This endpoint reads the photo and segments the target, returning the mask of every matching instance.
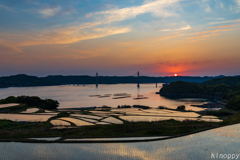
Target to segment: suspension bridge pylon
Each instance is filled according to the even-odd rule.
[[[140,88],[139,79],[139,70],[138,72],[138,76],[137,87]]]
[[[96,74],[96,89],[98,86],[98,71]]]

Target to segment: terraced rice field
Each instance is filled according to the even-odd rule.
[[[62,118],[58,118],[61,120],[65,120],[73,123],[77,126],[82,126],[95,125],[92,123],[86,122],[78,119],[66,117]]]
[[[0,108],[12,107],[15,106],[20,105],[17,103],[10,103],[8,104],[0,104]]]
[[[70,126],[72,125],[68,122],[60,120],[52,120],[49,122],[55,126]]]
[[[92,141],[90,140],[95,141],[102,140],[100,141],[104,140],[108,141],[113,140],[142,140],[157,139],[162,138],[166,138],[169,136],[154,136],[156,137],[151,136],[149,137],[133,137],[117,138],[89,138],[73,139],[66,139],[63,141],[87,141],[85,140]]]
[[[103,118],[104,117],[95,116],[89,115],[75,114],[71,114],[71,116],[79,117],[84,118],[96,119],[99,120]]]
[[[36,108],[30,108],[25,111],[21,112],[22,113],[33,113],[38,111],[40,109]]]
[[[92,123],[97,123],[99,121],[96,120],[84,118],[79,118],[82,120]]]
[[[169,117],[153,116],[121,116],[118,118],[131,122],[144,122],[142,121],[150,122],[154,121],[167,120],[172,119],[180,121],[188,120],[192,120],[196,121],[197,120],[201,121],[214,122],[221,122],[222,120],[210,118],[199,118],[183,117]]]
[[[21,114],[0,114],[0,119],[6,119],[14,121],[22,121],[37,122],[44,122],[48,120],[50,118],[54,116],[55,115],[31,115],[27,114],[29,115]]]
[[[29,138],[27,139],[40,140],[53,141],[60,139],[62,137],[50,137],[48,138]]]
[[[102,111],[89,111],[95,115],[104,117],[108,117],[111,113],[110,112]]]
[[[59,113],[55,112],[49,112],[45,113],[35,113],[35,115],[57,115]]]
[[[103,122],[99,122],[95,124],[99,125],[109,125],[111,123]]]
[[[113,117],[109,117],[101,121],[106,122],[117,124],[122,124],[124,123],[120,120]]]

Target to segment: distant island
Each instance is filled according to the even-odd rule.
[[[78,75],[73,76],[52,75],[45,77],[41,77],[31,76],[23,74],[17,74],[19,75],[14,75],[10,76],[0,77],[0,88],[15,87],[41,86],[49,86],[73,84],[77,85],[90,84],[95,84],[96,82],[96,76]],[[212,77],[204,76],[206,77],[181,76],[173,77],[175,76],[165,77],[154,77],[140,76],[139,80],[141,84],[142,83],[170,83],[175,81],[179,81],[192,82],[201,83],[209,80],[213,80],[212,84],[213,82],[214,84],[214,79],[218,78],[222,78],[226,76],[219,76]],[[110,84],[129,83],[137,83],[137,77],[131,76],[99,76],[98,79],[98,84]]]
[[[160,89],[159,94],[163,96],[170,97],[174,96],[191,97],[199,97],[212,98],[218,100],[220,100],[227,103],[226,108],[235,110],[239,111],[240,109],[240,76],[236,77],[229,77],[214,79],[209,80],[201,84],[195,83],[190,82],[176,81],[164,86],[164,87]]]

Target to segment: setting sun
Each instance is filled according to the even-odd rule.
[[[174,76],[177,76],[177,74],[174,74]]]

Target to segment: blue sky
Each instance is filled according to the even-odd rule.
[[[127,75],[139,70],[147,75],[158,76],[168,76],[176,73],[180,75],[218,75],[222,74],[229,75],[235,75],[240,74],[238,70],[240,59],[239,49],[240,35],[240,0],[131,0],[125,1],[111,0],[83,0],[79,1],[55,0],[0,0],[0,54],[1,58],[0,63],[0,75],[7,75],[23,73],[41,76],[52,74],[61,74],[65,75],[74,74],[93,74],[98,71],[104,75]]]

